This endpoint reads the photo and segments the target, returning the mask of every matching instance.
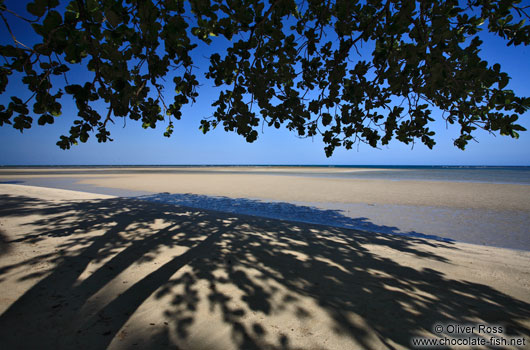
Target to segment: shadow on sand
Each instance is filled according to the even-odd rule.
[[[192,194],[180,194],[160,193],[153,195],[146,195],[138,197],[139,199],[151,201],[203,209],[219,211],[229,213],[250,215],[282,220],[323,225],[364,231],[368,234],[373,233],[381,233],[421,238],[433,239],[441,241],[450,242],[455,240],[448,238],[435,235],[429,235],[415,231],[403,232],[397,227],[391,226],[377,225],[373,223],[367,218],[363,217],[353,218],[344,215],[340,210],[328,209],[323,209],[278,201],[274,202],[265,202],[261,200],[256,200],[244,198],[233,198],[222,196],[212,196]]]
[[[8,241],[7,236],[1,228],[0,231],[0,256],[1,256],[8,253],[10,249],[9,249],[10,247],[7,241]]]
[[[485,285],[447,278],[443,273],[431,268],[416,269],[399,263],[377,252],[393,251],[440,264],[451,264],[436,249],[456,249],[451,243],[408,237],[363,234],[359,231],[199,210],[174,205],[122,198],[76,202],[53,203],[32,198],[0,195],[0,218],[4,219],[39,214],[41,219],[26,223],[33,233],[26,235],[11,234],[9,245],[53,246],[28,257],[0,265],[0,281],[14,277],[19,284],[31,282],[24,293],[0,316],[0,342],[5,349],[30,348],[48,349],[163,348],[192,349],[335,349],[323,341],[315,345],[299,346],[301,337],[322,339],[336,337],[365,349],[384,348],[410,348],[410,338],[430,331],[437,321],[461,323],[481,322],[506,325],[511,333],[529,336],[529,332],[520,322],[530,315],[530,305]],[[317,328],[303,331],[312,323],[317,323]]]

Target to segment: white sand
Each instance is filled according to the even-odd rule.
[[[530,186],[509,184],[469,183],[422,181],[400,181],[324,178],[246,174],[128,174],[124,175],[107,175],[81,180],[80,183],[124,189],[156,192],[185,193],[246,198],[259,198],[290,201],[313,202],[365,203],[454,207],[459,208],[474,208],[500,210],[519,210],[530,211]]]
[[[432,327],[437,322],[501,324],[530,341],[530,253],[458,243],[454,244],[391,236],[371,236],[350,230],[233,215],[77,192],[0,184],[0,347],[8,349],[25,348],[54,349],[145,349],[309,349],[409,349],[411,337],[421,335],[433,336]]]

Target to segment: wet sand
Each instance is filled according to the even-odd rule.
[[[0,346],[7,349],[28,348],[51,349],[129,349],[140,348],[163,349],[411,349],[411,338],[419,336],[435,337],[433,326],[438,323],[502,325],[511,336],[524,337],[528,348],[530,337],[530,252],[388,235],[369,235],[359,231],[210,211],[133,199],[16,185],[0,185]]]
[[[320,168],[302,167],[202,167],[171,168],[154,167],[96,168],[26,168],[0,169],[0,182],[7,181],[63,178],[74,179],[82,185],[98,187],[155,193],[167,192],[172,193],[188,193],[236,198],[255,198],[288,201],[332,203],[365,203],[488,209],[497,210],[515,210],[530,211],[530,186],[525,185],[460,182],[425,181],[394,181],[371,179],[357,179],[324,177],[327,175],[346,173],[377,172],[377,169]],[[310,176],[315,174],[324,175],[321,177]]]
[[[366,179],[339,177],[335,175],[376,172],[377,169],[319,168],[291,167],[201,167],[197,168],[143,167],[73,168],[0,169],[0,181],[59,188],[121,196],[135,196],[156,195],[167,192],[172,195],[171,202],[201,208],[247,214],[294,221],[299,221],[386,233],[394,233],[422,237],[435,237],[476,244],[530,250],[530,236],[527,231],[530,224],[530,185],[457,182]]]
[[[440,206],[460,208],[503,209],[530,211],[530,186],[523,185],[503,184],[412,181],[398,181],[322,178],[294,176],[233,174],[228,175],[216,174],[171,175],[167,174],[131,174],[129,175],[110,175],[81,180],[80,183],[98,186],[134,190],[142,190],[155,193],[165,192],[174,193],[190,193],[206,195],[225,196],[233,198],[257,198],[288,201],[313,202],[365,203],[428,206]]]

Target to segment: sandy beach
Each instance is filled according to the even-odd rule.
[[[236,198],[255,198],[286,201],[389,204],[469,208],[530,211],[530,186],[524,185],[462,182],[424,181],[389,181],[374,179],[357,179],[302,176],[316,173],[327,174],[366,172],[377,172],[377,169],[362,168],[354,169],[337,168],[285,167],[209,167],[196,168],[190,167],[177,169],[160,167],[149,168],[133,167],[122,168],[118,167],[106,168],[12,168],[0,169],[0,181],[56,178],[61,179],[67,178],[74,179],[78,184],[92,186],[86,188],[96,192],[102,188],[108,188],[155,193],[167,192],[172,193],[188,193]]]
[[[525,250],[530,250],[530,237],[527,232],[530,221],[530,185],[511,183],[494,183],[418,180],[392,180],[376,178],[381,169],[365,168],[292,167],[213,167],[82,167],[6,168],[0,169],[0,182],[66,189],[125,197],[141,196],[168,203],[237,214],[241,213],[277,219],[326,225],[374,232],[446,239],[475,244]],[[388,174],[403,175],[403,170],[385,169]],[[355,175],[364,174],[364,178]]]
[[[154,174],[148,174],[141,176],[107,176],[79,181],[89,185],[155,192],[188,193],[234,197],[259,198],[288,201],[362,203],[415,205],[446,206],[465,208],[509,209],[530,211],[530,186],[505,184],[507,185],[476,183],[452,183],[420,181],[408,181],[392,182],[381,180],[362,180],[315,178],[286,176],[254,175],[250,176],[236,174],[232,175],[206,174],[182,175],[175,176]]]
[[[411,342],[414,337],[455,337],[444,333],[436,334],[434,328],[438,323],[503,325],[506,337],[519,337],[527,342],[517,349],[530,349],[530,252],[393,235],[376,235],[349,229],[247,216],[84,192],[0,183],[0,344],[7,349],[135,349],[407,349],[413,348]],[[142,180],[137,176],[91,175],[83,180],[92,184],[154,191],[272,198],[277,199],[298,193],[301,199],[361,200],[372,190],[371,202],[381,203],[402,198],[406,189],[388,186],[382,191],[376,181],[345,185],[338,179],[319,179],[258,175],[248,177],[216,174],[214,183],[202,176],[181,174],[177,178],[145,173]],[[449,193],[428,183],[406,196],[406,202],[496,209],[500,202],[520,211],[528,210],[528,191],[525,186],[477,184],[462,186]]]

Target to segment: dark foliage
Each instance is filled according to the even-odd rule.
[[[169,119],[164,135],[169,137],[173,131],[173,120],[182,118],[182,106],[192,103],[198,95],[199,80],[193,73],[194,49],[199,44],[208,48],[209,67],[202,72],[219,90],[214,113],[201,121],[200,129],[205,133],[220,125],[227,131],[237,132],[249,142],[256,140],[260,125],[285,126],[301,137],[322,136],[328,157],[339,145],[348,149],[360,142],[376,147],[395,139],[407,144],[419,141],[432,148],[435,143],[431,127],[434,112],[450,123],[460,125],[459,136],[453,141],[456,147],[464,149],[476,128],[514,137],[524,129],[516,120],[530,107],[530,99],[518,96],[507,88],[509,78],[498,63],[490,64],[479,56],[482,42],[478,35],[482,29],[506,39],[507,45],[529,45],[530,26],[523,24],[529,16],[517,0],[420,1],[406,0],[333,1],[311,0],[223,0],[159,1],[75,0],[61,6],[58,0],[36,0],[28,4],[26,14],[14,13],[0,0],[0,16],[11,38],[0,47],[3,62],[0,68],[0,94],[8,93],[9,78],[21,76],[31,95],[27,101],[13,95],[10,102],[0,106],[0,125],[9,124],[21,131],[32,127],[35,118],[39,125],[51,124],[62,112],[61,99],[68,95],[75,100],[78,112],[68,135],[60,137],[58,144],[63,150],[86,140],[94,133],[99,142],[111,141],[107,123],[117,118],[141,120],[145,128],[155,128],[158,122]],[[23,21],[40,39],[32,45],[21,43],[9,25],[12,21]],[[90,71],[71,82],[71,72],[77,65]],[[108,110],[103,114],[93,106],[101,99]],[[174,94],[168,94],[169,84],[164,78],[172,79]]]

